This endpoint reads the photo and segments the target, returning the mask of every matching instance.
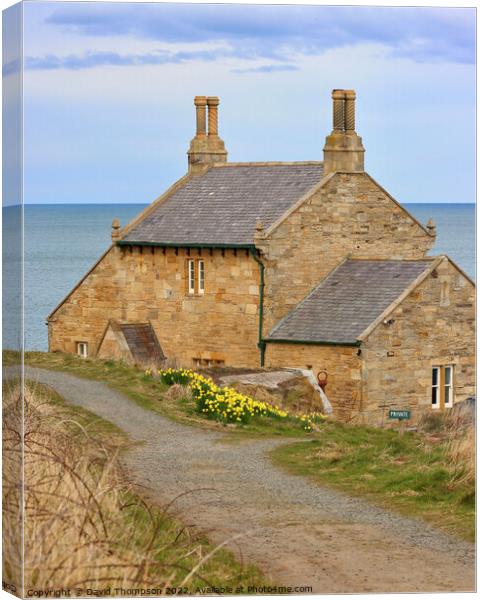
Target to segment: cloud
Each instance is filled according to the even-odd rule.
[[[231,72],[239,74],[250,73],[270,73],[275,72],[298,71],[299,67],[289,64],[283,65],[266,65],[257,67],[242,69],[232,69]]]
[[[66,31],[88,36],[129,36],[168,42],[187,43],[216,41],[227,43],[234,48],[243,48],[259,58],[273,57],[284,60],[295,54],[319,54],[333,48],[364,43],[378,43],[388,46],[395,56],[407,58],[420,62],[433,61],[444,61],[460,63],[475,63],[475,8],[345,7],[315,6],[196,5],[180,4],[145,5],[78,3],[56,9],[47,19],[48,23]]]
[[[73,55],[61,56],[50,54],[39,57],[25,57],[25,70],[47,70],[66,69],[70,70],[89,69],[101,66],[123,66],[181,64],[193,61],[210,62],[223,58],[242,58],[250,60],[254,57],[248,52],[241,52],[231,49],[220,48],[212,50],[183,51],[175,52],[163,50],[156,50],[151,52],[139,54],[120,54],[116,52],[96,51],[87,52],[81,55]],[[267,67],[265,72],[272,70],[296,70],[296,67],[287,65],[277,69],[275,65]]]

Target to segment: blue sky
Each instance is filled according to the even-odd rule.
[[[25,195],[26,203],[150,202],[187,170],[186,152],[194,132],[194,95],[220,96],[220,131],[232,161],[269,160],[321,160],[324,139],[331,129],[331,89],[354,88],[357,92],[357,129],[366,147],[366,170],[402,202],[475,202],[475,10],[470,8],[392,8],[366,7],[145,4],[25,2],[24,7]],[[16,78],[18,62],[5,60],[4,79]]]

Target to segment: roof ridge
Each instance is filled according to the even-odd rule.
[[[353,261],[368,262],[405,262],[403,263],[412,262],[423,262],[432,261],[440,257],[438,256],[427,256],[419,258],[369,258],[350,256],[347,257],[347,260]]]
[[[220,168],[244,166],[322,166],[324,161],[252,161],[244,162],[238,161],[240,162],[213,163],[211,168]]]

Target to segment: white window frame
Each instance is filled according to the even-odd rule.
[[[436,409],[440,408],[440,366],[432,366],[431,392],[431,396],[432,408]],[[437,374],[437,380],[435,384],[433,382],[433,374],[435,371]],[[433,403],[433,392],[434,388],[436,391],[436,403]]]
[[[199,258],[198,263],[198,293],[201,295],[205,293],[205,269],[204,260]]]
[[[453,382],[454,370],[453,365],[443,365],[444,373],[444,394],[443,399],[445,408],[453,408]],[[448,395],[449,399],[447,403],[445,400],[445,393],[448,388]],[[448,369],[450,376],[450,380],[448,384],[446,375]]]
[[[453,408],[454,392],[454,365],[437,365],[432,367],[432,377],[431,392],[433,397],[433,389],[436,389],[436,404],[432,403],[432,409],[449,408]],[[433,382],[433,373],[435,370],[437,374],[437,381],[435,385]],[[448,369],[450,376],[450,381],[447,383],[446,373]],[[448,402],[445,402],[446,392],[448,388]],[[442,373],[443,375],[443,385],[442,382]]]
[[[86,342],[76,342],[76,345],[77,355],[81,357],[82,358],[87,358],[88,356],[88,343]]]
[[[188,259],[187,264],[187,269],[188,289],[188,293],[190,294],[194,294],[195,292],[195,263],[194,259]]]

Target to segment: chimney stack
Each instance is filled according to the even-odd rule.
[[[218,136],[218,113],[219,97],[214,97],[196,96],[194,99],[194,104],[196,108],[196,135],[191,141],[188,153],[188,158],[189,172],[194,174],[203,172],[206,165],[227,161],[227,152],[225,148],[223,140]],[[208,111],[208,133],[206,133],[206,108]]]
[[[341,90],[337,89],[332,91],[333,107],[333,131],[326,139],[324,150],[324,174],[335,172],[364,172],[364,150],[361,137],[358,136],[355,131],[355,103],[356,95],[354,90]]]

